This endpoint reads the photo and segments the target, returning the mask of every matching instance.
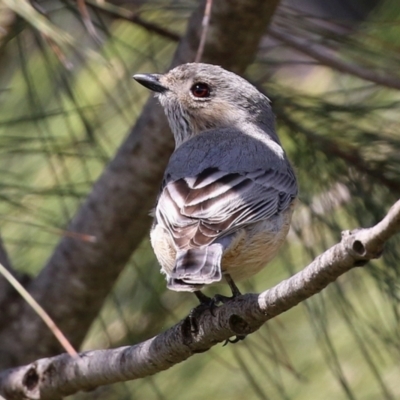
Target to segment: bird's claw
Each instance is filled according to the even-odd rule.
[[[225,304],[234,299],[241,293],[238,291],[231,296],[226,296],[218,294],[211,298],[198,291],[199,292],[194,292],[200,302],[200,304],[191,310],[188,316],[190,326],[190,330],[192,334],[197,334],[199,331],[199,325],[197,321],[200,316],[206,311],[208,310],[213,317],[217,317],[215,311],[218,307],[219,304]],[[228,339],[224,342],[223,346],[225,346],[229,343],[236,343],[240,341],[245,339],[246,335],[236,335],[234,339]]]
[[[236,343],[245,339],[247,335],[236,335],[234,339],[230,339],[230,338],[225,341],[223,345],[223,347],[227,345],[228,343],[232,343],[232,344]]]
[[[207,310],[209,310],[212,316],[216,317],[215,316],[214,310],[216,306],[211,298],[207,298],[210,300],[206,302],[201,302],[198,306],[194,307],[189,313],[188,318],[190,323],[191,331],[192,333],[197,334],[199,330],[199,325],[198,327],[197,319]]]

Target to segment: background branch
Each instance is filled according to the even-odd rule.
[[[394,89],[400,89],[400,79],[399,79],[392,75],[384,74],[380,71],[374,71],[364,68],[360,65],[353,64],[340,59],[339,56],[322,47],[315,44],[311,45],[309,41],[304,39],[298,38],[275,28],[268,29],[268,34],[286,45],[318,61],[323,65],[325,65],[334,69],[383,86]]]
[[[78,348],[117,278],[133,252],[148,233],[151,220],[148,213],[154,203],[165,167],[173,148],[173,141],[162,110],[152,98],[145,106],[142,114],[115,156],[99,179],[71,222],[68,230],[96,236],[96,243],[81,242],[66,237],[62,239],[40,274],[27,288],[39,303],[46,308],[50,315],[74,347]],[[202,60],[220,65],[241,74],[254,58],[260,40],[275,11],[278,1],[249,0],[245,2],[222,0],[214,4]],[[38,358],[60,353],[61,349],[46,326],[23,300],[14,304],[16,318],[0,328],[0,368],[24,364]],[[171,66],[193,61],[198,48],[205,3],[202,2],[189,21],[186,34],[180,42],[173,58]]]
[[[173,41],[178,42],[181,36],[174,32],[160,26],[156,24],[146,21],[142,18],[136,13],[129,10],[107,2],[99,2],[92,0],[86,0],[86,3],[92,7],[92,8],[100,10],[105,13],[115,18],[119,19],[123,19],[127,21],[132,22],[142,27],[150,32],[152,32],[167,38]]]

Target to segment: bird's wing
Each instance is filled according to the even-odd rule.
[[[163,225],[171,235],[177,248],[182,250],[201,247],[209,244],[244,225],[267,219],[287,209],[297,194],[296,178],[289,165],[288,168],[257,170],[250,172],[233,173],[225,172],[215,167],[205,169],[195,176],[181,178],[165,182],[156,209],[156,216],[157,222]]]

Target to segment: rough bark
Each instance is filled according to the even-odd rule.
[[[69,226],[69,230],[95,236],[97,243],[81,242],[65,237],[60,242],[39,276],[28,286],[28,290],[48,312],[74,346],[79,347],[90,325],[98,313],[108,292],[135,249],[148,232],[150,221],[148,213],[154,203],[163,172],[174,145],[163,112],[152,98],[145,106],[142,114],[115,156],[95,185]],[[214,2],[208,35],[202,61],[221,65],[241,74],[253,59],[259,42],[278,4],[278,0],[222,0]],[[0,328],[0,368],[23,364],[38,358],[60,353],[60,347],[47,328],[23,301],[15,302],[11,305],[18,316]],[[179,44],[172,62],[172,66],[194,60],[198,45],[204,6],[202,2],[189,21],[187,31]]]
[[[206,351],[216,344],[232,336],[252,333],[268,320],[286,311],[320,291],[343,274],[353,268],[365,264],[368,260],[379,257],[387,240],[400,230],[400,201],[398,201],[383,220],[372,228],[344,232],[340,243],[335,245],[318,257],[305,269],[274,287],[260,294],[248,294],[239,297],[214,310],[214,317],[209,311],[203,312],[198,321],[199,331],[193,334],[188,318],[158,336],[133,346],[107,350],[100,350],[83,353],[75,358],[65,354],[51,358],[43,359],[26,366],[6,371],[0,374],[0,391],[8,400],[39,399],[58,399],[81,390],[92,389],[100,385],[141,378],[165,370],[197,353]]]

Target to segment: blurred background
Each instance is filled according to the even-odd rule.
[[[0,0],[0,235],[14,270],[34,278],[45,264],[72,218],[136,121],[150,94],[130,78],[137,72],[163,72],[169,67],[175,48],[198,1],[173,0],[42,1]],[[239,284],[243,292],[261,292],[305,267],[312,259],[339,240],[342,230],[375,225],[400,195],[400,111],[400,4],[394,0],[336,0],[328,2],[313,0],[282,0],[250,66],[243,75],[268,95],[277,118],[278,133],[299,178],[300,198],[288,239],[279,256],[252,280]],[[259,399],[348,399],[367,400],[400,398],[400,362],[399,287],[400,237],[391,240],[381,259],[349,272],[318,295],[268,323],[240,344],[217,346],[157,375],[136,381],[112,385],[69,397],[73,399]],[[106,348],[137,343],[161,332],[184,318],[197,301],[191,294],[168,291],[146,236],[124,269],[87,334],[81,350]],[[208,293],[228,293],[225,287],[211,288]]]

